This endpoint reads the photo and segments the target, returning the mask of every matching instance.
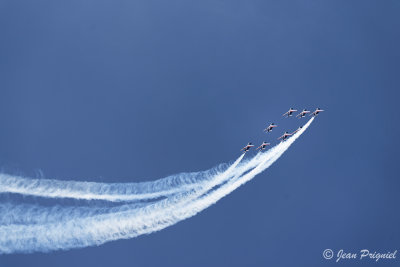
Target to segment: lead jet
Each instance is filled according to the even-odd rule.
[[[291,134],[287,132],[285,132],[282,136],[277,139],[277,140],[282,139],[282,141],[285,141],[288,137],[292,135],[293,134]]]
[[[264,141],[256,150],[259,150],[260,148],[260,151],[264,150],[266,147],[267,146],[271,144]]]
[[[285,113],[281,116],[285,116],[288,117],[292,116],[293,112],[294,112],[298,111],[292,108],[290,108],[288,112]]]
[[[248,151],[250,151],[248,150],[252,147],[254,147],[254,144],[253,146],[251,142],[249,143],[245,146],[245,147],[241,149],[242,151],[243,149],[244,153]]]
[[[271,130],[274,128],[278,126],[273,123],[272,123],[265,129],[263,130],[267,132],[273,131]]]
[[[292,135],[296,133],[302,129],[302,126],[299,127],[299,128],[292,133]]]
[[[314,112],[310,114],[310,116],[314,116],[314,117],[318,115],[319,113],[325,111],[319,108],[317,108]]]
[[[311,112],[306,109],[303,109],[303,111],[299,113],[296,117],[302,118],[305,117],[307,113],[309,113]]]

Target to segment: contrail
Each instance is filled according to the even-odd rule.
[[[0,193],[10,193],[50,198],[69,198],[87,200],[103,200],[115,202],[154,199],[171,195],[200,186],[222,172],[227,168],[227,164],[222,164],[209,170],[200,172],[184,173],[169,176],[152,182],[130,183],[112,183],[110,184],[104,183],[69,181],[63,181],[48,179],[32,179],[4,174],[0,174]]]
[[[0,204],[0,214],[3,214],[0,218],[0,225],[25,224],[33,224],[48,223],[68,220],[69,218],[84,217],[90,217],[95,215],[121,212],[135,209],[149,205],[155,202],[148,201],[146,202],[131,203],[115,207],[66,207],[61,206],[45,207],[34,205],[21,204],[17,205],[8,203]],[[217,174],[214,179],[208,178],[210,179],[207,183],[202,178],[201,184],[196,187],[192,187],[191,190],[181,190],[181,193],[186,192],[192,192],[191,197],[194,197],[193,191],[198,195],[200,195],[210,190],[215,186],[225,181],[231,177],[233,171],[243,159],[244,155],[243,153],[232,165],[223,172]],[[254,157],[248,166],[254,165]],[[241,167],[242,172],[246,171],[245,167]],[[24,213],[23,217],[19,216]]]
[[[0,253],[8,253],[42,251],[42,252],[60,249],[66,249],[97,245],[110,241],[125,238],[131,238],[139,235],[151,233],[162,229],[194,215],[215,203],[219,200],[250,180],[273,164],[309,126],[315,118],[311,118],[302,129],[286,141],[279,144],[264,153],[260,153],[250,160],[242,163],[221,173],[216,175],[208,182],[208,186],[198,188],[196,187],[186,191],[181,191],[176,194],[141,207],[123,208],[125,209],[116,208],[112,213],[93,214],[86,216],[80,213],[74,214],[71,218],[61,222],[54,220],[46,223],[32,224],[20,223],[0,225]],[[16,213],[14,217],[22,217],[25,215]]]

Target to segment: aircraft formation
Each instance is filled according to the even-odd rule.
[[[312,112],[306,109],[304,109],[299,113],[295,116],[300,119],[304,117],[308,114],[310,115],[308,116],[317,116],[319,113],[325,111],[317,107],[317,109],[313,112]],[[278,138],[282,143],[286,140],[291,136],[301,130],[302,126],[301,125],[298,129],[291,133],[290,133],[286,131],[283,135]],[[293,114],[298,111],[294,108],[290,108],[287,112],[282,115],[282,116],[287,118],[293,116]],[[263,130],[267,133],[271,132],[272,130],[278,126],[274,123],[272,123]],[[265,150],[267,146],[271,145],[271,144],[264,141],[260,146],[255,149],[260,151]],[[244,148],[240,149],[245,153],[255,146],[250,142]]]

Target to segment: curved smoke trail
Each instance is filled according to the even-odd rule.
[[[176,175],[172,175],[152,182],[128,183],[101,183],[91,182],[63,181],[48,179],[33,179],[5,174],[0,174],[0,193],[11,193],[41,197],[52,198],[69,198],[87,200],[103,200],[116,202],[154,199],[171,195],[183,190],[189,190],[198,186],[203,181],[207,181],[226,168],[226,164],[222,164],[214,168],[206,171],[189,173],[181,173]]]
[[[113,240],[135,237],[142,234],[148,234],[162,229],[194,215],[215,203],[220,199],[250,180],[273,164],[307,128],[314,121],[312,117],[301,130],[286,141],[277,145],[266,152],[258,154],[250,160],[227,169],[227,170],[212,177],[209,181],[207,186],[196,187],[185,191],[179,191],[175,194],[141,207],[126,205],[116,208],[111,212],[87,215],[79,212],[61,222],[54,220],[35,224],[17,223],[0,226],[0,253],[44,251],[73,248],[97,245]],[[20,211],[13,214],[16,218],[25,216]]]
[[[127,211],[150,205],[157,202],[148,202],[131,203],[115,207],[65,207],[61,206],[45,207],[34,205],[29,205],[23,204],[15,205],[8,203],[0,204],[0,214],[3,214],[0,218],[0,225],[25,224],[35,224],[56,222],[78,217],[82,218],[102,214],[107,214]],[[216,179],[208,178],[209,182],[205,182],[203,178],[198,186],[190,188],[192,190],[180,190],[180,196],[192,193],[190,197],[194,197],[193,191],[198,195],[206,192],[222,182],[230,178],[230,173],[236,168],[245,155],[243,153],[231,166],[223,172],[216,172]],[[255,156],[250,162],[248,166],[254,165]],[[241,167],[241,172],[246,171],[246,168]],[[24,217],[18,216],[25,213]],[[162,203],[159,200],[158,203]]]

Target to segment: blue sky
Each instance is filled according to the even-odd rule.
[[[398,162],[399,132],[398,118],[400,43],[399,1],[74,1],[0,1],[0,126],[0,166],[7,173],[67,180],[122,182],[152,180],[183,171],[203,170],[238,157],[240,148],[248,142],[272,141],[284,131],[296,129],[301,123],[293,118],[285,120],[280,117],[289,107],[314,109],[318,106],[326,109],[287,153],[268,170],[215,205],[196,216],[157,233],[133,239],[113,242],[101,246],[46,254],[12,255],[0,256],[0,266],[143,266],[336,266],[322,258],[323,249],[358,251],[364,248],[383,251],[399,249],[400,234]],[[271,121],[281,126],[268,137],[261,130]],[[365,262],[343,262],[349,266]],[[387,267],[399,262],[387,262]]]

